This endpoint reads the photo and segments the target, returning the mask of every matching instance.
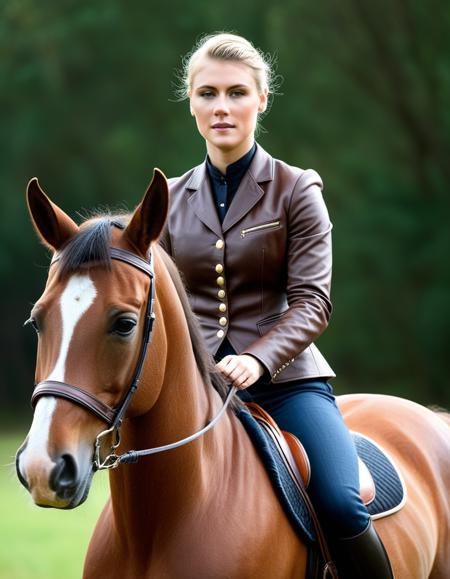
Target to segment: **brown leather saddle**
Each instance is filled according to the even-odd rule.
[[[281,430],[271,416],[261,407],[255,403],[245,403],[253,417],[262,425],[271,436],[280,452],[280,454],[289,470],[294,481],[298,487],[307,489],[309,485],[311,474],[311,470],[309,460],[306,452],[303,446],[297,437],[290,433]],[[364,462],[358,457],[359,468],[360,488],[360,495],[363,502],[367,507],[374,500],[376,493],[375,484],[371,474]]]

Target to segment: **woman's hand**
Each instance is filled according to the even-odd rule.
[[[239,389],[246,389],[257,381],[264,374],[264,367],[257,359],[250,355],[242,354],[244,355],[229,355],[224,357],[216,366],[216,367],[223,377],[233,385]]]

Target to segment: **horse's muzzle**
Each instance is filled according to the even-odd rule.
[[[54,458],[51,462],[35,460],[25,466],[23,462],[23,455],[26,449],[26,441],[16,454],[16,471],[19,481],[30,493],[35,504],[40,507],[66,509],[72,509],[81,505],[87,498],[90,488],[93,474],[93,470],[90,464],[88,470],[84,473],[77,460],[71,453],[65,452]]]

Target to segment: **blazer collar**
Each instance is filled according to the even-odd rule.
[[[272,157],[261,147],[257,143],[257,148],[253,159],[236,192],[222,225],[220,223],[217,213],[205,162],[195,168],[189,180],[186,185],[186,189],[190,191],[189,203],[201,221],[220,237],[248,213],[264,194],[264,190],[258,184],[274,180],[274,162]]]
[[[206,161],[195,168],[190,179],[185,187],[191,192],[188,202],[199,219],[220,238],[223,234],[222,227],[218,216],[213,194],[211,190],[211,186],[209,177],[207,173]]]

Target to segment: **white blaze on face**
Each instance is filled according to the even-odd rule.
[[[88,275],[73,275],[69,280],[60,298],[60,303],[62,326],[62,338],[57,361],[51,373],[45,380],[51,380],[64,382],[65,377],[67,356],[76,325],[95,300],[97,293],[95,286]],[[57,398],[44,396],[38,400],[34,413],[33,421],[28,437],[26,448],[20,457],[20,468],[22,473],[31,485],[38,481],[30,480],[29,474],[31,469],[38,479],[42,477],[48,483],[48,471],[53,467],[53,463],[48,455],[48,438],[52,417],[57,404]],[[36,467],[39,472],[35,472]],[[35,475],[30,478],[35,479]]]
[[[63,328],[61,345],[58,358],[54,369],[46,380],[51,380],[64,382],[65,374],[65,367],[67,355],[76,324],[93,303],[97,293],[96,289],[92,281],[88,275],[74,275],[70,279],[60,298],[61,316]]]

